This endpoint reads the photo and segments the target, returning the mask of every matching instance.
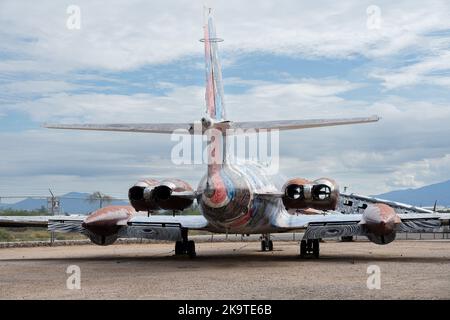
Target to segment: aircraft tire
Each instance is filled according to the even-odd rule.
[[[183,243],[180,241],[176,241],[175,246],[175,255],[182,255],[184,252],[183,247]]]
[[[189,242],[188,240],[187,247],[187,253],[190,258],[194,258],[196,256],[195,243],[194,241],[190,240]]]
[[[300,245],[300,257],[303,258],[306,256],[306,252],[307,246],[306,240],[301,240]]]
[[[313,255],[315,258],[319,258],[320,250],[320,244],[319,239],[314,239],[313,242]]]

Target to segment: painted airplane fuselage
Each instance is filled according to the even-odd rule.
[[[197,200],[199,204],[200,211],[209,222],[213,231],[218,232],[225,232],[246,234],[249,233],[266,233],[274,231],[271,222],[275,215],[278,215],[283,213],[288,214],[283,205],[281,199],[273,198],[269,199],[259,196],[257,192],[266,191],[276,191],[277,189],[274,183],[264,171],[264,168],[254,165],[242,165],[224,164],[224,165],[213,169],[200,181],[198,189],[199,195]]]

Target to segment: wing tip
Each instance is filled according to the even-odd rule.
[[[57,124],[48,123],[44,123],[40,125],[42,128],[51,129],[72,129],[69,126],[71,125]]]
[[[383,118],[377,115],[373,115],[368,119],[375,121],[373,122],[377,122],[381,120]]]

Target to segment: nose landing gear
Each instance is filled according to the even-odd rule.
[[[261,239],[261,251],[273,251],[273,242],[270,238],[270,234],[263,234],[260,239]]]

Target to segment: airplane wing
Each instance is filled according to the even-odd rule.
[[[364,223],[362,214],[345,214],[334,212],[333,213],[310,215],[299,215],[281,214],[273,221],[273,225],[278,228],[289,231],[297,229],[306,230],[303,239],[310,239],[331,238],[347,236],[367,235],[368,231]],[[434,232],[438,231],[444,226],[449,225],[450,215],[426,214],[413,214],[397,214],[402,221],[396,225],[395,232]]]
[[[178,241],[182,239],[182,228],[192,230],[204,230],[207,228],[208,224],[207,220],[202,216],[197,216],[192,215],[188,216],[137,216],[132,218],[128,221],[127,226],[122,228],[119,233],[119,238],[141,238],[159,240]]]
[[[261,130],[269,130],[273,129],[284,130],[288,130],[303,129],[321,127],[344,125],[376,122],[381,119],[377,116],[373,116],[369,117],[354,118],[332,119],[321,119],[299,120],[291,120],[269,121],[236,122],[230,122],[230,128],[235,129],[239,129],[246,130],[250,129]]]
[[[172,240],[174,241],[182,239],[181,229],[198,230],[205,230],[208,226],[208,221],[202,216],[169,216],[159,215],[149,216],[136,214],[125,222],[119,220],[114,224],[118,227],[117,238],[141,238],[157,240]],[[99,236],[85,228],[83,224],[88,216],[2,216],[0,219],[0,227],[7,227],[11,228],[24,227],[40,227],[47,228],[49,231],[63,233],[74,232],[86,235],[92,240]]]
[[[11,228],[16,227],[48,227],[52,221],[63,223],[68,223],[81,225],[86,216],[0,216],[0,227],[7,227]]]
[[[165,216],[159,215],[157,216],[138,216],[131,218],[128,222],[128,226],[132,227],[139,226],[148,226],[152,225],[165,226],[171,225],[175,226],[179,228],[184,228],[192,230],[203,230],[208,227],[208,222],[204,216],[200,215],[190,215],[182,216],[184,215],[172,216]]]
[[[398,213],[433,213],[433,211],[419,207],[414,206],[402,203],[371,197],[355,194],[345,194],[341,193],[338,208],[335,210],[344,213],[354,213],[363,212],[366,207],[370,204],[378,203],[382,203],[388,205],[394,209]]]

